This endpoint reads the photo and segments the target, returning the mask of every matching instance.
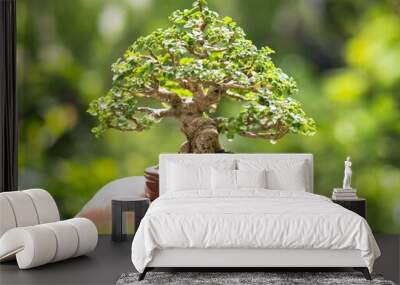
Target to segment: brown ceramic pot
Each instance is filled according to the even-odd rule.
[[[158,166],[152,166],[145,169],[144,174],[146,180],[145,183],[145,196],[151,200],[152,201],[159,197],[159,173]]]

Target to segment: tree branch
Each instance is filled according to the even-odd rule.
[[[145,113],[155,118],[155,119],[159,119],[165,117],[172,116],[172,117],[177,115],[178,113],[178,111],[172,108],[166,109],[155,109],[147,107],[138,107],[137,110],[139,112]]]
[[[277,140],[281,138],[287,134],[289,130],[287,129],[286,129],[276,133],[262,133],[247,131],[243,131],[238,134],[245,137],[254,138],[261,138],[273,140]]]
[[[206,111],[213,105],[219,103],[221,97],[223,92],[218,86],[212,86],[208,89],[206,94],[205,95],[201,86],[201,89],[202,95],[195,97],[194,96],[195,102],[198,106],[199,110],[202,112]]]
[[[203,12],[203,6],[201,0],[199,1],[198,2],[199,5],[198,5],[202,21],[199,26],[200,30],[203,31],[205,30],[207,24],[206,23]]]
[[[231,89],[246,90],[255,92],[259,91],[253,86],[249,86],[241,84],[238,84],[233,82],[229,82],[227,83],[223,83],[219,85],[225,89]]]
[[[283,137],[289,132],[289,128],[285,126],[284,126],[280,123],[275,123],[269,122],[265,124],[262,125],[266,128],[265,129],[260,131],[243,131],[238,134],[245,137],[254,138],[261,138],[273,140],[278,140]],[[275,132],[273,131],[268,132],[268,130],[274,129],[273,128],[277,129],[276,130]]]
[[[224,93],[229,97],[239,101],[245,101],[246,99],[246,97],[236,93],[230,92],[229,91]]]
[[[130,127],[126,127],[124,128],[116,126],[110,126],[110,128],[113,128],[117,130],[126,132],[131,131],[142,131],[146,129],[146,127],[141,125],[142,126]]]
[[[160,88],[156,89],[152,88],[148,88],[141,92],[145,97],[168,103],[174,106],[176,106],[180,104],[182,104],[182,100],[179,95],[164,88]]]
[[[129,118],[135,125],[135,127],[122,127],[110,124],[110,122],[107,122],[107,124],[109,128],[113,128],[122,131],[142,131],[146,129],[147,127],[138,121],[138,119],[134,117]],[[114,115],[119,116],[121,116],[121,114],[119,110],[117,109],[118,110],[113,110]]]
[[[185,47],[188,51],[191,54],[196,57],[201,59],[205,59],[209,57],[208,53],[199,53],[193,48],[185,45]]]
[[[213,52],[221,52],[228,51],[230,48],[229,47],[221,48],[216,47],[212,46],[204,46],[204,47]]]

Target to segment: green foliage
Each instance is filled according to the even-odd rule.
[[[280,51],[273,56],[275,64],[296,77],[305,111],[318,121],[318,132],[312,137],[289,135],[276,144],[272,144],[239,136],[233,141],[223,140],[224,147],[236,153],[290,153],[305,152],[314,154],[314,191],[318,194],[329,196],[333,187],[340,186],[343,176],[343,159],[349,155],[353,158],[353,184],[360,196],[368,199],[368,221],[374,233],[400,234],[400,106],[399,102],[400,76],[399,54],[400,50],[400,12],[396,1],[329,1],[321,0],[316,6],[314,1],[270,1],[262,0],[240,1],[209,0],[210,8],[232,16],[247,33],[247,37],[260,47],[267,44]],[[107,93],[111,83],[110,63],[120,56],[133,40],[159,27],[168,28],[167,18],[171,10],[182,9],[188,5],[188,0],[97,1],[75,0],[45,0],[39,1],[17,0],[17,88],[19,111],[19,189],[41,187],[49,190],[55,198],[64,218],[74,217],[102,186],[114,179],[141,174],[146,166],[157,164],[159,153],[177,152],[178,146],[184,139],[175,120],[167,118],[147,131],[129,135],[115,131],[107,131],[99,141],[89,134],[95,120],[85,112],[89,102]],[[224,98],[211,116],[234,119],[241,115],[241,103]],[[156,104],[145,98],[135,96],[139,103],[156,108]],[[165,84],[175,93],[180,88],[174,81]],[[191,91],[178,95],[190,98]]]
[[[139,102],[136,98],[146,97],[172,105],[171,101],[159,94],[158,90],[166,90],[178,96],[180,101],[195,98],[197,90],[201,89],[206,93],[212,88],[217,88],[223,95],[245,103],[237,116],[230,118],[219,118],[219,130],[231,138],[234,133],[251,137],[257,137],[279,139],[289,132],[304,135],[313,135],[316,131],[314,121],[307,117],[300,104],[291,97],[297,92],[296,82],[273,64],[270,56],[274,51],[268,47],[257,48],[246,36],[243,30],[229,17],[222,18],[207,6],[207,1],[194,1],[192,9],[177,10],[169,18],[171,26],[165,29],[159,29],[147,36],[137,39],[117,62],[112,65],[113,77],[112,88],[106,96],[92,102],[88,112],[98,118],[99,124],[92,131],[97,135],[109,128],[127,131],[141,131],[160,121],[160,117],[150,113],[144,113],[138,108]],[[208,116],[216,109],[219,99],[210,100],[216,104],[211,104],[204,110],[199,108],[198,112]],[[207,96],[220,96],[217,92]]]

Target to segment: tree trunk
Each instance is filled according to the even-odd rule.
[[[217,125],[213,119],[209,118],[202,117],[201,115],[185,115],[181,117],[181,131],[186,135],[187,141],[181,145],[180,153],[215,153],[224,152],[219,142],[219,134],[217,129]]]

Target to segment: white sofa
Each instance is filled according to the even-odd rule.
[[[0,262],[16,259],[20,269],[27,269],[77,256],[83,255],[95,249],[97,244],[98,236],[96,226],[89,219],[83,218],[77,218],[61,221],[55,201],[49,193],[42,189],[31,189],[23,191],[17,191],[0,193]]]

